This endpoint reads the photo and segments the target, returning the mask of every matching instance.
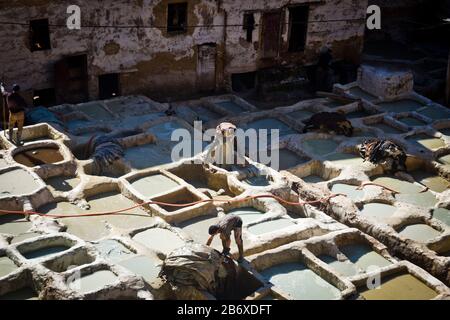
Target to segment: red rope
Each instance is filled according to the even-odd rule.
[[[9,214],[34,215],[56,218],[88,217],[97,216],[101,216],[112,215],[121,213],[135,209],[141,207],[145,205],[153,204],[165,206],[176,207],[186,207],[191,206],[202,203],[211,202],[225,202],[230,203],[241,202],[246,201],[251,199],[268,198],[272,198],[289,205],[298,205],[315,204],[327,201],[332,198],[338,196],[346,196],[343,194],[333,194],[327,197],[321,199],[308,201],[291,202],[274,195],[270,195],[263,195],[249,196],[241,199],[227,200],[213,199],[209,199],[201,200],[189,203],[181,204],[174,204],[156,201],[150,201],[146,202],[127,208],[119,210],[114,211],[94,213],[84,214],[71,215],[51,214],[45,214],[37,212],[31,211],[0,210],[0,213]]]

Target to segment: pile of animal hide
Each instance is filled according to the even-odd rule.
[[[103,135],[93,137],[88,147],[88,152],[90,153],[90,157],[94,160],[97,167],[101,170],[107,169],[115,161],[123,157],[124,155],[124,149],[119,140],[120,138],[136,134],[136,131],[128,130],[113,134]]]
[[[161,269],[159,276],[167,281],[173,288],[188,287],[195,287],[196,289],[206,291],[218,298],[226,298],[235,284],[237,276],[237,267],[231,259],[222,255],[216,250],[204,245],[192,243],[183,247],[176,249],[167,256]]]

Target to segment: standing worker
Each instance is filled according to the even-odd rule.
[[[223,249],[223,254],[227,256],[230,252],[231,242],[231,232],[234,231],[234,235],[236,243],[238,247],[239,253],[239,257],[238,261],[241,262],[243,259],[243,252],[242,229],[242,219],[238,216],[232,214],[228,214],[223,218],[216,224],[209,226],[209,232],[210,236],[206,244],[208,247],[211,244],[215,235],[219,234],[222,241]]]
[[[13,87],[12,92],[7,92],[3,84],[0,85],[2,96],[6,98],[6,105],[9,111],[9,140],[13,143],[13,130],[16,125],[18,129],[16,139],[16,144],[22,144],[21,138],[24,124],[25,116],[25,110],[27,106],[26,102],[23,98],[19,93],[20,89],[20,85],[14,84]]]

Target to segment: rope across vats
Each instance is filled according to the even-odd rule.
[[[250,196],[239,199],[233,199],[229,200],[221,199],[205,199],[193,202],[181,204],[176,204],[157,201],[149,201],[119,210],[93,213],[68,215],[60,214],[46,214],[33,211],[0,210],[0,213],[7,214],[16,214],[28,216],[35,215],[48,217],[61,219],[64,218],[89,217],[96,216],[104,216],[124,213],[131,210],[139,208],[144,206],[153,204],[161,206],[174,207],[182,208],[192,206],[203,203],[212,202],[234,203],[247,201],[252,199],[271,198],[288,205],[300,205],[315,204],[327,202],[332,198],[339,196],[346,196],[343,194],[332,194],[326,197],[316,200],[294,202],[286,200],[278,196],[269,194],[260,195]]]

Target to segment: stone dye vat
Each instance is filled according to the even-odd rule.
[[[364,196],[364,189],[358,189],[358,186],[355,186],[347,184],[337,183],[338,184],[334,184],[331,188],[332,193],[341,193],[347,195],[350,199],[354,201],[358,201],[362,199]]]
[[[364,99],[368,101],[373,101],[377,99],[377,97],[365,91],[359,87],[355,86],[357,87],[354,87],[350,88],[348,92],[352,95],[356,97]]]
[[[430,300],[438,295],[436,291],[429,287],[420,280],[409,274],[396,274],[391,276],[382,277],[380,287],[376,289],[368,289],[365,286],[358,289],[360,294],[367,300]]]
[[[257,120],[247,123],[246,128],[247,129],[254,129],[259,131],[261,129],[265,129],[267,130],[267,134],[268,142],[270,142],[271,131],[272,129],[279,130],[279,136],[281,137],[286,135],[295,134],[296,132],[283,122],[282,121],[275,118],[265,118]]]
[[[0,198],[5,197],[18,196],[28,194],[35,192],[39,189],[39,185],[35,178],[27,171],[21,168],[17,168],[1,173],[0,174]]]
[[[62,255],[46,261],[42,263],[46,268],[55,272],[60,273],[68,271],[81,266],[93,263],[96,259],[96,257],[91,256],[85,248],[81,250],[77,250],[69,254]]]
[[[310,111],[304,110],[300,110],[289,113],[288,115],[296,120],[302,120],[309,119],[314,113]]]
[[[445,142],[441,139],[430,136],[423,134],[419,134],[407,138],[407,140],[411,141],[411,142],[420,147],[423,147],[427,149],[432,151],[445,147]]]
[[[39,259],[47,259],[50,257],[60,254],[69,250],[77,244],[75,240],[59,236],[55,237],[50,238],[41,238],[31,242],[25,242],[18,244],[16,248],[19,253],[26,259],[30,260]]]
[[[36,292],[32,289],[28,287],[23,288],[6,294],[2,296],[0,296],[0,300],[38,300],[38,296]]]
[[[318,258],[324,262],[332,269],[341,275],[344,276],[348,277],[353,276],[359,273],[357,267],[349,261],[348,260],[342,261],[340,261],[333,257],[328,255],[323,254],[318,256]]]
[[[244,225],[246,225],[262,218],[264,214],[264,212],[258,210],[252,207],[242,207],[244,208],[239,208],[231,210],[226,214],[233,214],[239,216],[242,220]]]
[[[445,165],[450,165],[450,154],[448,155],[446,155],[439,158],[438,159],[439,162]]]
[[[173,131],[179,129],[187,129],[181,125],[178,121],[167,121],[149,128],[148,131],[157,137],[157,139],[162,140],[169,141],[171,140],[171,136]]]
[[[408,126],[411,127],[423,126],[427,124],[426,123],[416,118],[410,117],[405,117],[397,120],[402,123],[403,123]]]
[[[94,244],[94,246],[100,253],[105,259],[109,260],[114,263],[123,260],[135,255],[126,247],[121,243],[116,240],[106,239]]]
[[[69,283],[69,287],[73,290],[83,293],[86,293],[100,290],[107,286],[112,285],[117,283],[118,277],[112,272],[108,270],[101,270],[87,275],[81,276],[80,278],[76,278],[71,282]]]
[[[169,171],[197,189],[201,189],[201,192],[208,191],[212,195],[221,190],[225,193],[221,196],[227,196],[232,197],[236,196],[229,190],[228,182],[224,179],[215,179],[215,177],[208,174],[205,169],[202,165],[194,164],[190,164],[186,165],[182,165],[174,169],[172,169]]]
[[[93,102],[95,103],[89,103],[79,104],[76,109],[84,113],[95,120],[111,120],[115,118],[100,104]]]
[[[26,220],[23,215],[13,215],[10,214],[6,215],[0,215],[0,233],[16,235],[22,234],[26,232],[32,227],[32,223],[31,222]]]
[[[37,148],[21,151],[14,155],[14,160],[19,163],[28,167],[32,167],[39,166],[47,164],[52,164],[60,162],[64,160],[64,158],[57,147],[37,147]]]
[[[438,208],[433,210],[433,218],[437,219],[441,221],[448,226],[450,226],[450,210],[443,208]]]
[[[180,205],[196,202],[202,199],[188,189],[187,188],[183,188],[172,193],[163,195],[152,199],[154,201],[167,203],[171,204]],[[168,212],[173,212],[184,209],[190,206],[183,206],[161,205],[156,205]]]
[[[383,102],[378,104],[384,111],[389,112],[393,112],[397,113],[408,112],[416,111],[424,106],[424,105],[419,102],[415,100],[409,99],[404,99],[406,100],[402,100],[387,102]]]
[[[440,108],[432,106],[427,106],[419,111],[418,113],[429,118],[433,120],[437,120],[446,119],[450,118],[450,111],[447,110],[443,108]]]
[[[373,182],[391,189],[400,193],[395,194],[395,198],[400,201],[423,207],[431,207],[438,202],[436,198],[430,191],[422,192],[424,188],[422,185],[415,184],[395,177],[383,175],[381,176],[377,176],[372,178]]]
[[[22,253],[23,256],[27,259],[32,259],[45,258],[52,255],[63,252],[71,248],[69,246],[61,245],[49,245],[51,246],[46,246],[42,248]]]
[[[380,129],[383,133],[392,134],[399,134],[403,132],[399,129],[397,129],[397,128],[382,122],[377,124],[372,125],[370,126]]]
[[[52,191],[57,191],[66,192],[70,191],[76,187],[80,182],[81,181],[79,178],[75,177],[70,177],[59,176],[55,177],[49,178],[45,180],[46,183]]]
[[[302,263],[300,262],[294,262],[290,263],[285,263],[273,266],[260,272],[262,276],[279,288],[290,295],[293,299],[300,300],[318,300],[339,299],[341,296],[340,290],[319,276]]]
[[[284,149],[279,149],[279,170],[287,170],[309,161],[309,159],[305,157],[303,157],[292,151],[288,149],[282,148]]]
[[[368,112],[363,109],[359,109],[352,112],[346,114],[346,118],[349,119],[354,119],[366,117],[374,115]]]
[[[162,174],[154,174],[134,180],[131,184],[132,186],[142,197],[147,198],[154,196],[158,194],[165,193],[174,189],[180,185],[177,182]]]
[[[185,242],[175,233],[167,229],[159,228],[151,228],[144,231],[140,232],[133,236],[133,240],[155,251],[159,251],[167,255],[175,249],[184,246]]]
[[[133,273],[139,276],[143,277],[146,282],[150,283],[154,281],[158,278],[158,273],[159,275],[161,261],[154,259],[150,258],[146,256],[138,255],[140,256],[135,256],[119,262],[118,264],[127,269]]]
[[[360,210],[360,214],[363,216],[372,218],[377,220],[378,221],[382,222],[386,221],[386,219],[390,218],[397,210],[397,208],[391,205],[380,203],[368,203],[363,206],[362,210]]]
[[[248,231],[253,234],[256,235],[261,235],[267,233],[278,231],[285,228],[295,225],[295,223],[288,219],[280,218],[263,222],[248,227]]]
[[[418,242],[426,242],[433,239],[437,237],[441,234],[441,232],[431,227],[426,224],[412,224],[401,228],[398,232],[403,237],[411,239]]]
[[[69,132],[77,131],[93,123],[88,120],[84,119],[74,119],[76,120],[71,120],[65,123],[67,128],[68,128]]]
[[[1,278],[13,272],[18,269],[18,267],[9,257],[5,256],[0,256],[0,278]]]
[[[353,137],[375,137],[378,135],[370,131],[361,130],[361,131],[358,130],[353,133]]]
[[[198,106],[200,107],[192,107],[191,110],[196,113],[198,117],[201,121],[206,122],[219,119],[223,117],[223,115],[218,113],[218,112],[212,110],[205,107]]]
[[[450,186],[450,182],[443,178],[437,175],[432,174],[428,172],[422,171],[414,171],[409,173],[414,177],[414,179],[419,182],[425,185],[432,190],[436,192],[443,192],[449,188]]]
[[[82,239],[91,241],[99,239],[109,234],[105,221],[115,227],[126,229],[136,228],[151,224],[153,220],[146,212],[138,208],[119,214],[103,216],[63,218],[59,221],[67,226],[67,232],[74,234]],[[88,199],[90,210],[84,210],[77,206],[68,202],[51,203],[40,208],[39,212],[46,214],[76,215],[92,213],[107,212],[131,207],[137,204],[117,193],[111,192],[97,195]]]
[[[339,249],[349,260],[353,265],[364,272],[371,272],[375,269],[387,266],[392,263],[379,254],[374,251],[371,247],[365,244],[350,244],[348,245],[344,245],[339,247]]]
[[[349,277],[364,273],[371,272],[381,268],[392,264],[391,262],[376,252],[369,246],[365,244],[355,243],[357,244],[350,244],[339,247],[339,250],[344,254],[347,259],[341,261],[334,257],[324,254],[319,255],[318,258],[327,264],[332,269],[341,275]]]
[[[439,201],[436,198],[431,192],[427,191],[428,192],[413,194],[396,194],[395,197],[397,200],[403,202],[427,208],[432,207]]]
[[[224,109],[233,114],[240,114],[240,113],[248,111],[248,110],[243,107],[232,100],[226,100],[228,101],[216,102],[215,104],[220,107]]]
[[[172,162],[171,157],[171,147],[163,145],[157,144],[149,144],[137,146],[125,150],[125,160],[129,161],[132,167],[136,169],[143,169],[152,167],[160,165],[168,164]]]
[[[363,164],[364,163],[362,158],[356,155],[349,153],[335,153],[328,155],[325,159],[336,165],[351,166],[359,166]]]
[[[344,105],[346,104],[332,99],[328,99],[328,97],[322,104],[327,107],[330,108],[336,108]]]
[[[419,185],[394,177],[392,176],[383,175],[379,176],[374,176],[371,180],[375,183],[379,185],[384,186],[393,190],[400,193],[418,193],[422,191],[423,187]]]
[[[338,145],[338,143],[332,140],[328,139],[312,139],[308,140],[304,140],[302,144],[305,151],[316,156],[322,156],[330,153],[335,151]]]

